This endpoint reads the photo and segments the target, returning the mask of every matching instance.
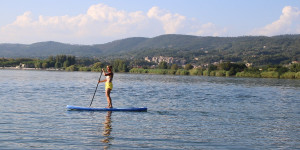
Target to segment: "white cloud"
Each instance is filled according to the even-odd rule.
[[[165,10],[162,10],[157,7],[153,7],[148,11],[147,15],[149,18],[153,18],[158,20],[161,21],[162,24],[165,32],[165,34],[171,34],[176,33],[177,30],[181,28],[183,28],[183,24],[186,19],[186,17],[178,14],[173,14]]]
[[[296,7],[287,6],[282,9],[282,13],[279,19],[270,24],[269,24],[264,27],[258,29],[254,29],[251,33],[253,35],[264,35],[269,36],[281,34],[299,34],[300,32],[300,10]]]
[[[26,26],[30,25],[30,24],[32,21],[31,16],[32,18],[31,14],[32,13],[28,11],[26,12],[21,16],[18,16],[16,20],[13,24],[14,25]]]
[[[151,37],[163,34],[186,34],[203,35],[218,36],[227,31],[223,28],[219,28],[212,23],[206,23],[202,24],[195,19],[190,19],[182,15],[164,10],[157,7],[153,7],[148,10],[148,12],[137,11],[133,12],[128,12],[111,7],[104,4],[91,5],[86,13],[75,16],[47,16],[39,15],[36,20],[31,12],[27,12],[17,17],[14,22],[0,28],[0,41],[3,43],[7,42],[10,43],[30,43],[42,41],[48,41],[50,40],[62,42],[84,44],[94,44],[107,42],[118,39],[137,36]]]

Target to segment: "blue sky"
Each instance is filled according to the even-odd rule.
[[[223,37],[232,36],[259,35],[271,36],[282,34],[300,34],[300,0],[41,0],[1,0],[0,11],[1,16],[0,21],[0,43],[23,43],[27,44],[44,41],[55,41],[76,44],[99,44],[129,37],[153,37],[165,34],[184,34],[202,36],[219,36]]]

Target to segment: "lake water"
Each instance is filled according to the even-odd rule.
[[[25,71],[21,70],[0,70],[0,149],[167,149],[272,149],[300,149],[300,80],[265,79],[247,78],[237,78],[190,76],[147,75],[133,74],[115,74],[113,91],[111,95],[114,107],[125,107],[129,106],[140,107],[148,107],[148,112],[101,112],[67,111],[65,105],[89,106],[99,78],[100,73],[86,72]],[[103,84],[100,83],[92,107],[105,107],[107,103]]]

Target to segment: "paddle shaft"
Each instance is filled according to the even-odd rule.
[[[92,100],[89,107],[91,107],[93,100],[95,96],[95,94],[97,90],[99,83],[100,80],[102,75],[102,70],[101,73],[96,87]]]

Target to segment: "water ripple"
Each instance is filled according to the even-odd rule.
[[[295,80],[262,79],[240,78],[230,78],[182,76],[146,75],[124,74],[115,74],[114,81],[114,88],[111,95],[115,107],[133,106],[138,107],[148,107],[148,112],[86,112],[66,111],[65,106],[69,104],[71,105],[88,106],[91,101],[100,73],[84,72],[60,72],[38,71],[8,70],[0,70],[0,102],[0,135],[0,149],[299,149],[300,107],[299,95],[300,81]],[[105,107],[107,102],[104,91],[104,85],[100,84],[93,103],[93,107]]]

